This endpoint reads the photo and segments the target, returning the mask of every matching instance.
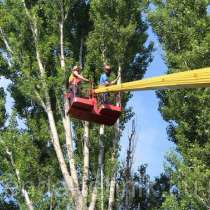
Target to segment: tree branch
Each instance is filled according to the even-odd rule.
[[[3,29],[0,27],[0,36],[1,36],[6,48],[8,56],[7,59],[5,59],[7,62],[10,68],[11,66],[12,68],[12,62],[13,58],[12,60],[13,52],[8,42],[4,33]]]
[[[114,167],[113,172],[113,176],[111,180],[110,189],[109,199],[108,210],[112,210],[113,209],[114,201],[115,192],[116,180],[116,175],[115,170],[116,170]],[[115,161],[116,158],[117,148],[116,148],[120,138],[120,123],[119,119],[118,119],[115,125],[115,137],[113,141],[113,146],[112,161]],[[122,68],[119,62],[118,67],[118,72],[119,78],[117,82],[119,85],[121,82],[121,76]],[[119,106],[120,106],[121,102],[121,100],[119,100],[116,105]]]
[[[12,152],[9,151],[7,147],[6,152],[8,155],[10,159],[11,164],[15,171],[15,173],[17,180],[19,186],[23,197],[24,197],[26,204],[29,210],[34,210],[33,205],[31,201],[28,193],[26,189],[25,189],[21,183],[20,173],[19,171],[15,166],[15,165],[13,157]]]
[[[115,172],[111,180],[110,187],[109,201],[108,206],[108,210],[112,210],[113,209],[114,201],[115,190],[116,182]]]
[[[73,155],[73,144],[71,130],[71,123],[68,115],[65,112],[65,116],[63,118],[63,123],[65,131],[65,135],[67,151],[68,159],[69,162],[71,175],[73,179],[74,183],[74,187],[78,189],[79,192],[79,185],[77,173],[75,165],[75,161]],[[59,22],[60,34],[60,41],[61,59],[61,68],[65,73],[65,64],[64,47],[64,43],[63,38],[64,40],[63,27],[64,22],[63,17],[63,11],[61,8],[62,18],[62,19],[60,23]],[[68,106],[69,108],[69,101],[67,100],[65,100],[64,109],[65,111],[65,106]]]
[[[12,55],[13,53],[13,52],[5,36],[3,29],[0,27],[0,34],[4,43],[6,48],[8,52],[8,53]]]
[[[46,113],[47,109],[46,106],[39,93],[37,93],[39,92],[35,90],[34,92],[41,105],[45,111]]]
[[[88,184],[89,168],[89,123],[87,122],[85,122],[84,129],[84,142],[83,153],[84,157],[83,162],[83,172],[82,189],[82,193],[85,205],[87,203],[88,187],[87,182]]]

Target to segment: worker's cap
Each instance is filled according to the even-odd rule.
[[[104,70],[107,71],[111,71],[111,69],[110,65],[106,64],[104,64]]]
[[[80,67],[77,65],[75,65],[72,69],[72,71],[76,71],[80,70]]]

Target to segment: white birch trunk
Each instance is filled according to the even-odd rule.
[[[83,171],[82,188],[82,193],[85,205],[86,204],[87,204],[88,187],[89,168],[89,123],[87,122],[85,122],[84,129],[84,140],[83,153],[84,157],[83,164]]]
[[[101,210],[105,209],[104,208],[104,183],[103,185],[104,181],[104,159],[103,161],[104,157],[103,158],[104,154],[104,143],[103,141],[105,129],[103,124],[102,126],[101,124],[100,129],[100,144],[99,142],[100,147],[103,151],[103,156],[100,157],[100,169],[101,185]]]
[[[36,52],[36,56],[41,76],[43,80],[43,86],[45,93],[46,109],[52,140],[53,145],[57,156],[62,173],[66,184],[68,189],[71,193],[76,206],[76,209],[83,209],[83,207],[82,200],[80,195],[81,195],[80,191],[76,188],[73,180],[68,171],[67,166],[65,162],[61,147],[60,145],[59,138],[57,130],[56,125],[51,106],[51,104],[47,85],[45,81],[45,70],[42,63],[40,54],[38,48],[38,32],[35,20],[32,18],[25,4],[24,0],[21,1],[23,2],[25,9],[26,13],[29,19],[31,24],[31,28],[33,35],[35,43]]]
[[[25,188],[22,187],[21,190],[23,196],[25,200],[27,206],[29,210],[34,210],[32,203],[29,197],[28,193],[25,189]]]
[[[64,48],[64,37],[63,28],[64,24],[63,20],[62,20],[59,25],[60,29],[60,44],[61,56],[60,60],[61,58],[61,67],[65,72],[65,63]]]
[[[108,210],[112,210],[113,208],[115,196],[116,179],[115,175],[116,176],[115,171],[114,170],[113,175],[113,176],[111,180],[110,187],[109,202],[108,206]],[[116,145],[117,147],[120,132],[120,128],[119,121],[118,119],[115,125],[115,138],[113,144],[113,148],[112,161],[115,161],[116,157]],[[118,72],[119,78],[117,82],[117,84],[120,84],[121,82],[121,76],[122,68],[120,64],[118,66]],[[119,94],[119,100],[116,105],[119,106],[121,105],[121,101],[120,96]]]
[[[109,201],[108,206],[108,210],[112,210],[113,208],[115,196],[114,197],[115,194],[116,180],[115,174],[114,174],[111,180],[110,187]]]
[[[21,193],[24,198],[26,205],[29,210],[34,210],[32,201],[30,199],[29,195],[27,191],[24,187],[24,186],[21,181],[20,174],[19,170],[16,168],[13,157],[12,152],[10,152],[7,148],[6,152],[9,156],[11,163],[11,164],[15,171],[15,174],[17,178],[17,182],[21,191]]]
[[[58,135],[56,127],[54,118],[53,113],[51,109],[51,107],[47,107],[47,112],[50,129],[53,141],[54,142],[52,142],[57,156],[61,170],[68,188],[72,194],[74,198],[78,198],[77,197],[79,194],[78,189],[75,189],[74,186],[73,181],[70,175],[69,174],[66,163],[65,162],[64,158],[60,144]]]
[[[83,52],[84,42],[83,38],[81,38],[80,43],[80,50],[79,59],[80,67],[82,70],[83,66]]]
[[[97,171],[96,180],[94,185],[92,194],[91,199],[91,204],[90,202],[89,210],[94,210],[95,208],[97,197],[97,190],[99,182],[99,178],[101,173],[101,170],[103,170],[103,166],[104,152],[104,140],[103,142],[104,136],[104,125],[101,125],[100,127],[99,136],[100,134],[99,139],[99,148],[98,163],[98,167]]]
[[[6,60],[10,68],[11,66],[12,68],[12,61],[13,63],[12,55],[13,57],[13,52],[9,44],[7,38],[6,40],[6,35],[5,35],[3,30],[0,26],[0,36],[3,41],[6,48],[7,53],[7,57]]]
[[[3,29],[0,27],[0,34],[4,43],[7,50],[9,54],[12,54],[13,52],[5,36]]]
[[[85,121],[84,126],[83,144],[83,156],[84,154],[83,163],[83,169],[82,186],[82,192],[84,204],[87,205],[88,187],[89,169],[89,123]],[[82,70],[83,66],[83,52],[84,42],[83,38],[81,38],[80,43],[80,48],[79,59],[80,67]]]
[[[73,144],[71,132],[71,124],[68,114],[67,116],[65,112],[65,117],[63,117],[63,122],[65,133],[66,145],[68,158],[70,169],[71,175],[74,183],[74,187],[78,189],[79,191],[79,186],[77,173],[76,170],[75,161],[73,157]],[[64,20],[62,19],[59,25],[60,29],[60,41],[61,59],[61,68],[64,72],[65,70],[65,66],[64,47],[64,35],[63,30]],[[68,100],[65,100],[64,111],[66,106],[67,106],[68,108],[69,104]],[[60,10],[63,11],[63,9]],[[63,13],[62,16],[63,18]]]
[[[100,185],[101,191],[101,210],[104,210],[104,167],[102,163],[102,166],[100,170],[101,180],[101,187]]]

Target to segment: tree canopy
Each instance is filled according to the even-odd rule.
[[[206,181],[210,179],[209,162],[210,149],[209,122],[210,112],[208,104],[209,102],[209,89],[208,89],[165,91],[160,91],[156,93],[160,99],[160,104],[159,109],[164,119],[169,123],[168,130],[169,140],[176,144],[179,155],[172,154],[168,156],[169,165],[167,166],[167,170],[171,175],[172,179],[172,183],[177,189],[176,193],[168,197],[163,208],[176,209],[178,205],[180,209],[209,209],[209,197],[208,193],[209,186]],[[171,0],[169,1],[153,1],[155,8],[149,15],[149,19],[155,32],[157,33],[159,40],[165,52],[165,59],[169,73],[182,70],[186,70],[209,66],[210,45],[210,17],[207,11],[207,8],[210,2],[206,0],[196,1],[186,0],[188,1]]]
[[[114,189],[116,181],[116,173],[118,169],[119,139],[120,133],[132,115],[131,108],[125,108],[119,123],[115,128],[105,128],[102,136],[99,126],[71,119],[67,114],[69,102],[63,98],[66,91],[66,84],[73,65],[78,64],[83,67],[82,72],[86,77],[94,79],[96,86],[105,61],[112,66],[114,76],[120,73],[122,81],[142,78],[147,66],[151,61],[152,43],[145,45],[148,38],[146,33],[147,25],[142,16],[142,11],[147,7],[146,3],[133,0],[128,2],[124,0],[120,1],[116,0],[111,2],[105,0],[101,1],[95,0],[91,1],[79,0],[70,1],[62,0],[43,1],[25,0],[6,0],[0,2],[0,28],[1,70],[0,74],[11,81],[8,90],[14,100],[13,114],[9,118],[9,122],[1,133],[0,166],[3,173],[1,177],[4,183],[10,183],[10,188],[17,190],[13,196],[20,208],[37,209],[62,209],[66,208],[83,209],[96,209],[99,205],[99,189],[100,169],[105,175],[101,178],[102,182],[106,179],[113,182],[111,186],[105,186],[104,193],[104,200],[100,201],[109,209],[113,208]],[[128,93],[122,96],[122,106],[125,107],[132,94]],[[18,126],[17,117],[23,122],[24,128]],[[3,126],[4,111],[0,115]],[[119,132],[116,136],[116,129]]]

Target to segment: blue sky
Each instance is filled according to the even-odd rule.
[[[155,94],[155,91],[138,91],[133,93],[134,95],[127,105],[133,107],[133,111],[135,112],[137,139],[135,150],[134,162],[133,169],[136,170],[140,164],[144,163],[148,163],[148,174],[152,177],[159,176],[161,172],[164,172],[163,167],[164,157],[169,150],[175,145],[168,141],[166,130],[167,124],[162,118],[158,110],[158,99]],[[148,70],[144,77],[146,78],[165,74],[167,68],[164,62],[163,57],[163,53],[157,39],[156,35],[152,31],[150,27],[148,30],[149,40],[154,41],[156,50],[153,54],[154,58],[153,61],[148,68]],[[124,160],[125,158],[128,140],[127,136],[131,128],[131,124],[129,122],[124,132],[121,142],[122,149],[121,154],[121,159]]]

